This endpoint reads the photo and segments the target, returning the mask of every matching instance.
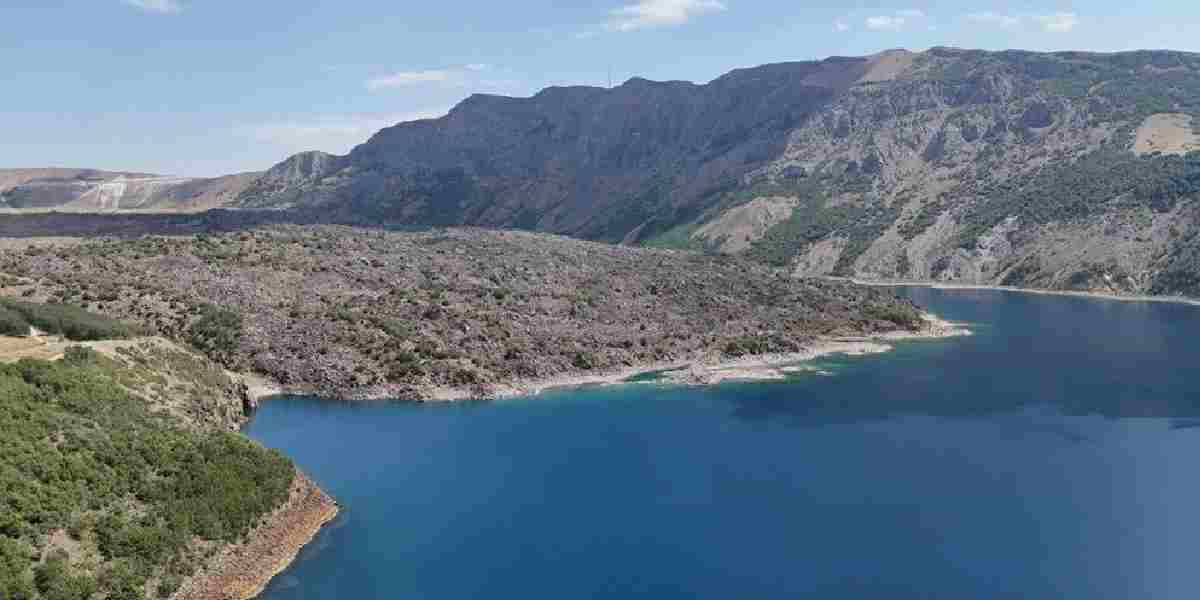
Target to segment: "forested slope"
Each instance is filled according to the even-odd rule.
[[[266,515],[285,502],[296,473],[290,460],[233,432],[231,424],[240,422],[240,401],[222,403],[224,373],[181,351],[164,355],[161,345],[129,343],[110,357],[82,345],[69,347],[60,361],[24,360],[0,366],[0,599],[84,600],[89,598],[134,599],[168,596],[216,551],[243,538]],[[11,317],[44,319],[68,315],[65,334],[76,339],[98,339],[106,332],[124,333],[126,326],[76,309],[2,300]]]

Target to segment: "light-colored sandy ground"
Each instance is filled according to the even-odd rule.
[[[246,386],[246,392],[253,401],[257,403],[259,399],[286,393],[285,387],[276,382],[262,376],[250,373],[239,373],[226,370],[226,374],[236,383],[240,383]]]
[[[1134,149],[1137,154],[1147,154],[1155,152],[1180,155],[1196,150],[1200,150],[1200,139],[1193,126],[1193,119],[1190,115],[1173,113],[1162,113],[1149,116],[1137,130]]]
[[[62,351],[58,344],[42,337],[29,337],[21,338],[0,336],[0,363],[8,363],[15,362],[23,358],[28,358],[46,360],[54,360],[61,357]]]
[[[783,197],[758,197],[743,205],[730,209],[694,232],[693,238],[719,242],[719,250],[728,253],[737,253],[749,249],[752,243],[762,238],[771,227],[789,218],[798,202],[797,198]]]
[[[881,52],[870,57],[869,70],[857,81],[861,82],[880,82],[893,80],[912,65],[916,55],[909,51],[900,49]]]
[[[0,251],[10,250],[9,251],[21,250],[31,247],[43,247],[52,246],[61,247],[78,245],[86,241],[84,238],[70,237],[42,237],[20,238],[6,238],[0,237]],[[1,215],[4,211],[0,210]]]
[[[55,179],[72,180],[84,175],[97,179],[108,179],[121,176],[134,177],[152,177],[153,175],[129,172],[110,172],[87,169],[63,168],[28,168],[24,169],[0,169],[0,193],[17,186],[33,181],[43,179]]]
[[[173,344],[160,338],[138,338],[134,339],[90,342],[74,342],[58,336],[37,335],[26,337],[10,337],[0,336],[0,363],[13,363],[25,358],[44,360],[60,360],[68,347],[77,346],[87,347],[108,356],[115,356],[118,348],[135,346],[149,339],[156,343]]]

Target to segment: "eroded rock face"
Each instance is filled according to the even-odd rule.
[[[790,217],[797,202],[796,198],[784,197],[761,197],[722,213],[716,218],[699,228],[691,237],[712,242],[716,249],[728,253],[738,253],[749,249],[753,241],[761,239],[767,230]]]
[[[318,181],[298,181],[252,188],[240,198],[243,206],[317,207],[344,216],[446,225],[463,224],[528,228],[608,241],[646,240],[716,204],[726,191],[740,187],[746,174],[777,156],[789,129],[813,116],[868,71],[867,59],[839,58],[818,62],[785,63],[735,71],[705,85],[633,79],[614,89],[576,87],[547,89],[529,99],[474,95],[440,119],[404,123],[382,130],[343,159],[330,160],[331,169]],[[288,169],[293,158],[274,169]]]
[[[238,197],[254,199],[271,199],[270,203],[248,200],[241,203],[242,207],[253,208],[261,204],[274,208],[292,208],[300,195],[298,190],[305,190],[309,198],[319,195],[326,178],[334,174],[346,164],[345,158],[316,151],[297,154],[276,165],[254,180]]]
[[[1134,151],[1143,155],[1157,153],[1181,155],[1200,150],[1200,131],[1197,127],[1198,124],[1191,115],[1175,113],[1159,113],[1147,117],[1138,128],[1135,136]]]
[[[13,169],[0,171],[0,208],[19,210],[50,210],[84,212],[113,212],[137,210],[200,211],[228,204],[259,176],[256,172],[213,178],[184,178],[135,173],[108,172],[85,169]]]
[[[1194,250],[1196,201],[1200,186],[1200,155],[1188,157],[1185,145],[1192,135],[1192,116],[1148,114],[1128,99],[1130,93],[1200,106],[1181,98],[1170,85],[1200,91],[1200,56],[1177,53],[1143,53],[1113,56],[982,52],[935,49],[916,59],[908,73],[884,85],[854,86],[825,109],[830,117],[809,121],[792,132],[782,156],[760,171],[776,183],[787,170],[802,169],[817,186],[792,186],[799,198],[816,198],[825,208],[805,211],[806,219],[829,223],[817,232],[792,226],[790,244],[786,232],[770,231],[749,250],[779,261],[789,257],[798,275],[839,274],[868,279],[931,280],[1142,294],[1200,294]],[[1168,60],[1180,65],[1171,84],[1146,79],[1139,63]],[[1081,82],[1059,70],[1078,61],[1098,65],[1096,78]],[[871,177],[861,166],[878,156],[883,166]],[[830,240],[840,249],[834,267],[830,268]]]

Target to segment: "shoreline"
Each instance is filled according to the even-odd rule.
[[[957,283],[951,282],[882,280],[868,280],[845,277],[824,276],[818,278],[834,281],[846,282],[869,287],[918,287],[942,290],[966,290],[993,291],[1043,295],[1074,297],[1127,302],[1146,302],[1178,304],[1200,306],[1200,299],[1178,296],[1161,296],[1129,295],[1117,293],[1087,291],[1057,290],[998,285]]]
[[[945,321],[929,313],[922,313],[925,325],[917,330],[898,330],[872,335],[817,338],[809,347],[796,352],[757,355],[723,359],[703,358],[657,362],[620,367],[594,373],[567,374],[536,379],[462,387],[437,386],[425,388],[423,397],[406,399],[420,403],[434,403],[479,400],[498,400],[537,395],[552,390],[576,387],[629,384],[628,379],[648,373],[664,371],[663,378],[650,382],[684,385],[713,385],[726,381],[765,381],[785,379],[789,373],[801,371],[800,364],[825,356],[839,354],[858,356],[892,351],[894,342],[944,339],[972,335],[965,324]],[[358,390],[343,396],[336,396],[303,386],[285,386],[259,375],[232,374],[246,385],[247,393],[256,407],[273,396],[292,395],[308,395],[330,400],[353,401],[380,401],[404,399],[404,394],[396,388],[384,386]]]
[[[488,399],[502,399],[537,395],[550,390],[597,385],[601,386],[630,384],[629,379],[646,373],[663,372],[663,378],[646,383],[700,386],[714,385],[728,381],[766,381],[787,379],[788,374],[804,370],[801,364],[826,356],[838,354],[857,356],[889,352],[894,348],[889,342],[943,339],[971,335],[964,324],[948,322],[928,313],[924,313],[926,327],[917,331],[894,331],[872,336],[854,336],[818,339],[810,347],[797,352],[758,355],[718,360],[669,361],[647,365],[626,367],[602,374],[559,377],[529,382],[521,382],[500,386]],[[475,399],[463,391],[444,387],[445,394],[436,398],[432,402]]]
[[[312,541],[325,525],[339,514],[339,505],[298,469],[291,488],[289,499],[271,514],[240,543],[227,546],[220,551],[199,571],[187,580],[179,590],[171,596],[171,600],[251,600],[261,594],[273,579],[289,567],[302,549]]]
[[[524,396],[534,396],[550,390],[584,386],[629,384],[628,379],[636,375],[667,370],[663,378],[649,383],[711,386],[727,381],[765,381],[785,379],[792,373],[808,370],[801,363],[834,354],[857,356],[887,352],[893,349],[889,342],[912,340],[930,340],[972,335],[963,324],[949,322],[925,312],[925,326],[915,331],[893,331],[877,335],[818,339],[810,347],[798,352],[752,356],[716,361],[675,361],[627,367],[599,374],[565,376],[494,386],[485,394],[467,388],[434,388],[427,402],[449,402],[478,399],[496,400]],[[339,512],[338,504],[298,469],[289,499],[249,534],[244,542],[225,547],[200,571],[187,580],[170,600],[252,600],[261,594],[272,580],[288,568],[300,553]],[[294,391],[259,375],[228,373],[242,387],[251,403],[256,407],[265,399]]]

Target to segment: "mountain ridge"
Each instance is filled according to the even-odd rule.
[[[920,280],[1122,293],[1200,296],[1200,153],[1200,54],[1166,51],[1037,53],[936,47],[922,52],[894,49],[867,56],[776,63],[733,70],[706,83],[633,78],[616,87],[552,86],[524,99],[475,93],[442,117],[387,126],[343,156],[310,151],[290,157],[223,197],[224,207],[284,210],[314,222],[510,228],[549,232],[598,241],[744,254],[806,276],[841,276],[877,280]]]
[[[1036,53],[935,47],[921,53],[895,49],[864,57],[839,57],[737,69],[704,84],[633,79],[615,88],[548,88],[528,98],[471,95],[444,117],[387,127],[343,157],[329,157],[300,181],[266,190],[251,186],[235,201],[238,206],[318,211],[344,221],[379,220],[431,225],[475,225],[539,230],[602,241],[747,253],[804,275],[835,275],[874,279],[911,279],[1136,293],[1200,295],[1194,236],[1200,161],[1188,157],[1200,141],[1200,54],[1169,51]]]
[[[198,212],[229,204],[249,184],[260,177],[260,172],[249,172],[206,178],[173,176],[136,172],[53,167],[46,168],[0,169],[0,209],[30,212],[55,210],[77,212],[165,211]]]

